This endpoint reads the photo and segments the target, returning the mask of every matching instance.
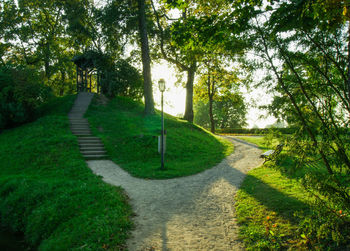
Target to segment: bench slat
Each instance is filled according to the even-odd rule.
[[[265,159],[264,163],[269,160],[271,160],[275,159],[278,154],[282,151],[284,144],[279,144],[276,148],[275,150],[269,150],[263,153],[260,157]]]
[[[269,156],[270,155],[274,153],[276,151],[272,150],[269,150],[267,151],[262,154],[261,153],[261,157]]]

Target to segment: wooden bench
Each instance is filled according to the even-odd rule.
[[[263,154],[259,157],[264,158],[264,164],[266,161],[273,160],[279,155],[283,148],[284,144],[281,144],[277,145],[277,146],[275,150],[269,150],[263,153]]]

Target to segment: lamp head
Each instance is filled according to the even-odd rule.
[[[159,89],[162,93],[163,92],[165,91],[165,80],[163,79],[161,79],[158,81]]]

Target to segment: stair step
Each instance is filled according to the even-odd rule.
[[[80,148],[83,149],[98,149],[96,148],[104,149],[104,145],[99,143],[97,144],[79,144]]]
[[[89,123],[86,121],[78,121],[80,122],[74,121],[70,121],[70,124],[73,125],[88,125],[89,127]]]
[[[73,134],[80,134],[88,136],[92,135],[91,134],[91,132],[89,131],[72,131]]]
[[[80,149],[82,152],[89,151],[105,151],[105,150],[104,146],[81,146]]]
[[[100,140],[87,140],[79,141],[78,139],[78,143],[81,144],[101,144],[102,146],[102,141]]]
[[[76,123],[72,124],[71,123],[71,127],[89,127],[89,124],[87,123],[81,123],[75,124]]]
[[[74,135],[78,136],[78,142],[80,149],[81,153],[85,159],[102,159],[107,157],[106,151],[102,142],[101,139],[92,135],[91,134],[90,126],[87,119],[83,117],[88,108],[90,104],[94,94],[85,92],[80,92],[77,97],[73,106],[68,114],[70,125],[71,130]]]
[[[69,118],[75,118],[80,119],[78,118],[83,118],[83,115],[81,114],[79,115],[68,115]]]
[[[82,141],[78,139],[78,143],[81,144],[101,144],[101,145],[103,144],[101,140],[82,140]]]
[[[88,136],[90,137],[79,137],[78,140],[79,141],[93,140],[97,140],[101,141],[102,140],[98,137],[92,136]]]
[[[104,154],[107,152],[104,150],[81,150],[81,153],[84,154]]]
[[[72,129],[76,129],[74,130],[79,129],[90,130],[90,129],[89,125],[71,125],[70,129],[71,128]]]
[[[83,153],[83,157],[86,159],[92,159],[90,160],[95,159],[100,159],[105,158],[108,156],[104,154],[92,155],[88,154],[84,155]]]
[[[85,141],[78,141],[79,145],[88,144],[103,145],[102,141],[98,140],[87,140]]]

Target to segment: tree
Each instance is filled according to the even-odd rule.
[[[153,4],[153,7],[158,27],[159,43],[159,48],[161,52],[161,57],[176,66],[180,72],[186,72],[187,78],[185,86],[186,90],[186,102],[184,118],[193,123],[193,92],[195,77],[196,73],[204,55],[210,53],[216,53],[220,45],[221,38],[227,34],[225,31],[226,26],[222,17],[228,8],[224,2],[212,2],[210,9],[205,2],[199,1],[190,1],[184,0],[182,1],[167,1],[167,4],[163,5],[157,10]],[[169,10],[175,8],[181,12],[181,16],[176,18],[171,18],[167,15]]]
[[[242,95],[238,93],[234,93],[230,95],[219,98],[221,99],[213,101],[213,115],[215,126],[215,128],[221,128],[219,129],[230,128],[242,128],[247,125],[246,120],[247,109]],[[211,121],[209,115],[209,103],[205,101],[195,99],[194,108],[195,113],[194,120],[195,123],[206,128],[211,128]]]
[[[154,114],[154,105],[152,89],[151,68],[151,62],[149,48],[147,30],[147,26],[145,4],[145,0],[138,0],[139,33],[141,46],[142,60],[143,69],[144,87],[145,109],[145,115]]]
[[[233,115],[228,113],[230,109],[226,105],[231,103],[235,104],[234,100],[238,101],[237,97],[241,97],[238,90],[239,83],[240,81],[237,76],[237,72],[230,72],[225,69],[223,63],[225,59],[221,58],[216,55],[208,55],[204,61],[203,66],[198,84],[195,89],[196,91],[197,98],[203,101],[207,101],[209,105],[209,113],[211,133],[215,133],[215,126],[219,122],[214,120],[213,105],[215,101],[221,101],[216,103],[218,109],[221,105],[222,110],[216,110],[216,118],[220,112],[221,115],[221,120],[220,127],[225,127],[226,125],[225,121],[229,120],[228,116],[232,116]],[[237,93],[236,97],[233,93]],[[243,99],[239,100],[243,102]],[[236,107],[238,103],[234,105]],[[244,115],[245,108],[243,112]]]
[[[349,180],[350,164],[350,155],[349,151],[350,143],[348,136],[350,107],[349,90],[349,63],[350,55],[349,32],[348,3],[344,1],[330,1],[308,0],[304,1],[276,1],[266,6],[259,17],[251,20],[253,48],[260,57],[259,63],[265,67],[269,73],[264,83],[274,88],[275,98],[269,110],[276,116],[287,121],[289,125],[298,127],[301,129],[289,139],[290,154],[293,158],[297,168],[303,168],[304,176],[302,180],[306,188],[314,193],[318,203],[318,214],[334,214],[334,208],[350,208]],[[319,240],[318,226],[313,224],[308,225],[310,238],[328,244],[332,242],[338,248],[347,243],[346,236],[350,234],[348,230],[340,231],[342,224],[349,224],[346,218],[337,221],[333,221],[326,217],[319,217],[322,224],[335,226],[330,230],[323,234],[323,239]]]

